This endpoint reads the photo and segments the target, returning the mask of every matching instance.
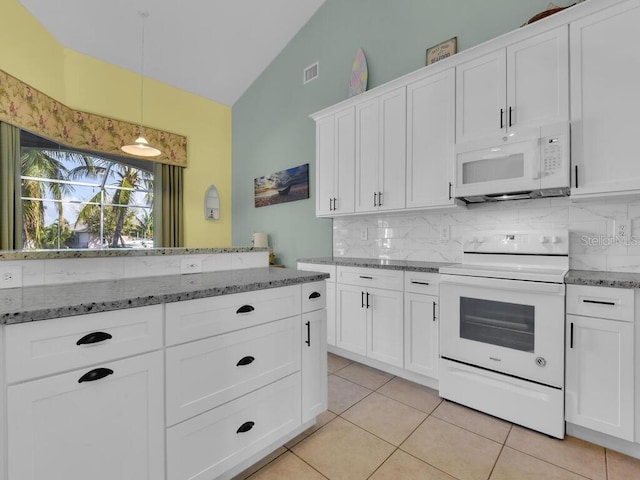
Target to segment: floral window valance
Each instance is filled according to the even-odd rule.
[[[122,156],[128,156],[119,149],[123,145],[129,143],[139,135],[139,125],[113,119],[72,109],[0,70],[0,120],[67,146],[77,149]],[[163,131],[145,127],[144,135],[151,144],[158,147],[162,152],[160,156],[152,158],[154,162],[187,167],[187,142],[186,137]]]

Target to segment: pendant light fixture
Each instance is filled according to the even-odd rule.
[[[121,147],[121,150],[126,153],[131,155],[143,157],[152,157],[159,156],[162,152],[158,149],[150,145],[143,135],[144,131],[143,124],[144,100],[144,68],[145,22],[149,15],[148,12],[138,12],[142,22],[141,60],[140,77],[141,75],[140,102],[140,113],[139,136],[132,144],[125,145]]]

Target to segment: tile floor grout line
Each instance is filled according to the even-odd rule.
[[[509,434],[506,436],[504,441],[500,442],[494,439],[487,436],[481,434],[475,431],[470,430],[458,424],[452,422],[446,419],[441,418],[434,414],[433,417],[452,426],[460,428],[468,432],[501,445],[505,445]],[[513,425],[514,424],[510,424],[510,428],[509,433]],[[490,416],[493,418],[498,418],[496,417]],[[433,410],[435,411],[437,408]]]
[[[328,476],[319,471],[319,470],[309,463],[304,459],[296,454],[295,452],[291,451],[292,454],[319,474],[324,478],[328,480],[332,480]],[[314,431],[311,435],[313,435]]]
[[[577,476],[583,478],[587,480],[596,480],[598,479],[591,478],[562,466],[556,464],[549,461],[530,454],[530,453],[525,452],[505,443],[504,448],[508,448],[527,456],[539,461],[545,463],[554,467],[560,469]]]
[[[489,473],[486,480],[490,480],[490,479],[493,474],[493,473],[505,447],[505,446],[504,442],[501,446],[500,450],[494,462],[490,472]]]
[[[398,452],[399,447],[396,447],[389,455],[389,456],[384,459],[380,465],[374,469],[374,470],[367,478],[367,480],[371,478],[391,457],[397,450]]]

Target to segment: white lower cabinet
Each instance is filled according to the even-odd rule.
[[[308,422],[327,409],[327,367],[325,310],[318,310],[303,314],[302,319],[302,414],[302,423]]]
[[[566,418],[568,422],[630,441],[634,440],[634,323],[572,315],[567,315],[566,392]]]
[[[169,480],[211,480],[216,478],[301,425],[301,387],[300,372],[294,374],[168,429],[167,434],[167,471]]]
[[[56,375],[8,387],[8,480],[32,480],[53,479],[76,480],[154,480],[164,478],[164,415],[163,356],[161,350],[151,353]]]
[[[567,422],[628,441],[634,441],[634,405],[635,401],[634,388],[635,373],[634,368],[634,291],[629,289],[567,285],[566,357],[565,417]]]
[[[347,283],[338,282],[336,287],[337,335],[336,343],[337,347],[401,368],[404,362],[403,347],[404,340],[403,299],[402,285],[404,272],[375,269],[360,269],[349,267],[338,267],[338,278]],[[390,288],[376,288],[369,285],[386,286]]]
[[[405,292],[404,368],[410,371],[436,379],[438,378],[439,343],[439,330],[436,311],[438,306],[438,297]]]

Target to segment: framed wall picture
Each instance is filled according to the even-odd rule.
[[[265,206],[294,201],[301,200],[309,198],[309,164],[305,164],[270,174],[266,176],[260,177],[254,179],[254,205],[256,208]]]
[[[457,53],[457,37],[454,37],[441,43],[431,47],[427,49],[426,54],[426,66],[436,62],[447,58]]]

